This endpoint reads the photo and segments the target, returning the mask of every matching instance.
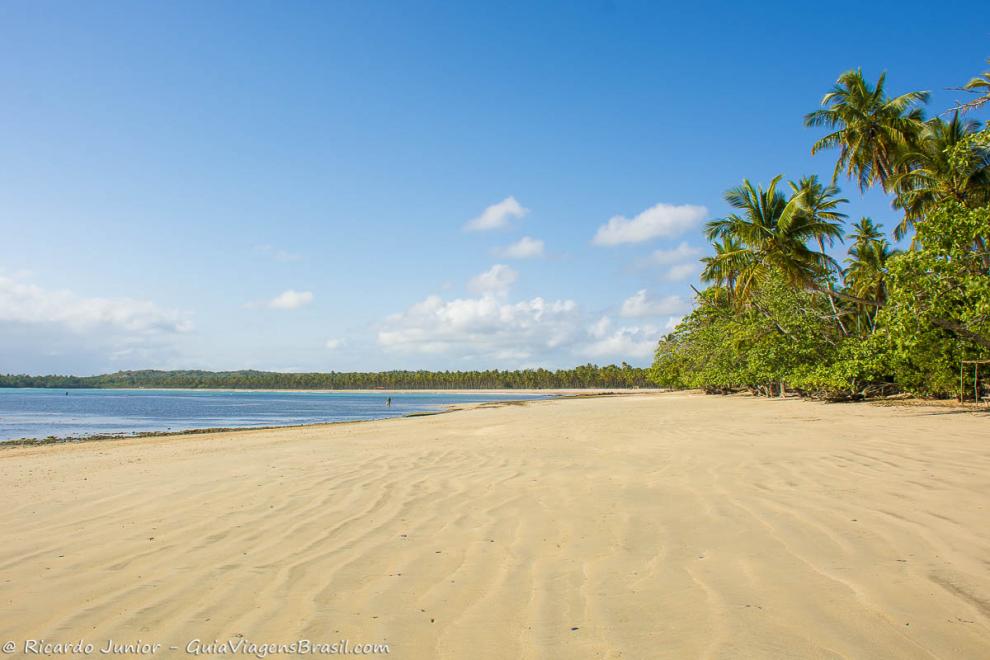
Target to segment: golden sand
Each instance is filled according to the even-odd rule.
[[[649,394],[484,406],[444,415],[365,423],[4,449],[0,453],[0,641],[142,640],[163,644],[159,657],[184,657],[190,639],[286,643],[298,639],[389,644],[391,658],[990,658],[990,418],[928,407],[896,408],[681,394]]]

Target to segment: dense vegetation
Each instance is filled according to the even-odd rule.
[[[829,131],[811,147],[811,152],[838,151],[833,178],[829,183],[812,176],[784,184],[780,175],[764,187],[745,181],[724,196],[735,212],[707,223],[706,230],[715,254],[702,260],[705,289],[697,293],[697,307],[658,346],[651,376],[657,384],[670,387],[700,387],[716,393],[744,389],[771,396],[789,391],[835,399],[854,398],[901,390],[939,397],[959,393],[961,360],[990,359],[990,132],[967,114],[990,102],[990,71],[972,80],[965,88],[977,94],[976,100],[930,119],[925,118],[926,91],[888,97],[883,76],[873,85],[857,70],[844,73],[804,123]],[[866,217],[847,227],[846,203],[836,183],[844,175],[864,191],[875,186],[889,195],[896,214],[893,235],[906,249],[895,250],[880,224]],[[847,255],[840,264],[826,249],[848,239]]]
[[[46,376],[0,375],[0,387],[85,388],[166,388],[291,389],[519,389],[586,388],[623,388],[651,386],[648,369],[634,368],[624,362],[621,367],[613,365],[601,367],[589,364],[572,369],[552,371],[543,369],[508,371],[421,371],[289,373],[254,371],[250,370],[225,372],[193,371],[123,371],[110,374],[86,377],[50,375]]]

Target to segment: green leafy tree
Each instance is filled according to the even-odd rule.
[[[990,273],[985,266],[986,250],[977,246],[974,238],[990,233],[990,206],[971,209],[957,202],[947,202],[932,211],[918,227],[919,249],[898,255],[889,260],[888,299],[876,318],[890,344],[892,360],[898,381],[907,388],[938,395],[952,394],[956,389],[960,359],[990,357]]]

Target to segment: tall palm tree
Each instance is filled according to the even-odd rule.
[[[799,213],[807,216],[808,220],[815,224],[815,238],[821,255],[826,255],[825,242],[832,246],[837,238],[841,240],[843,223],[847,216],[839,210],[841,204],[849,203],[847,199],[839,197],[839,188],[833,184],[826,186],[821,183],[815,174],[790,183],[794,199],[798,200],[800,205]],[[830,290],[828,298],[835,319],[843,335],[848,334],[836,304],[836,297],[834,288],[833,267],[836,272],[840,271],[837,264],[830,260],[823,260],[820,265]]]
[[[773,272],[779,273],[792,285],[820,289],[825,264],[835,263],[827,254],[811,249],[807,243],[827,237],[831,240],[841,235],[841,230],[833,221],[808,213],[804,206],[804,193],[792,195],[790,200],[777,188],[782,176],[776,176],[766,188],[756,187],[748,180],[744,180],[743,185],[729,190],[725,196],[726,201],[739,212],[709,222],[706,226],[706,234],[709,240],[730,239],[740,246],[732,255],[739,269],[734,288],[735,298],[741,302],[747,300],[755,287]]]
[[[857,180],[862,191],[878,182],[887,191],[887,181],[895,171],[898,153],[908,146],[922,125],[923,113],[917,105],[928,101],[929,92],[914,91],[889,99],[885,91],[885,74],[881,74],[875,86],[871,86],[864,78],[861,69],[844,72],[821,102],[822,108],[805,116],[805,125],[813,127],[825,127],[831,131],[814,144],[811,151],[813,155],[821,150],[836,147],[840,150],[833,175],[833,184],[841,172]]]
[[[875,328],[876,309],[886,301],[886,266],[888,259],[896,253],[882,233],[882,226],[874,224],[870,218],[864,217],[854,227],[854,231],[847,236],[854,241],[849,250],[849,257],[844,261],[847,265],[843,272],[845,283],[848,291],[855,296],[876,303],[872,305],[858,305],[858,319],[865,320],[870,330]]]
[[[963,159],[953,158],[955,151],[967,136],[979,131],[980,123],[974,120],[961,120],[957,111],[949,122],[936,117],[927,122],[911,147],[901,154],[899,161],[901,171],[890,179],[891,187],[897,195],[893,205],[904,210],[904,218],[894,232],[898,240],[905,235],[910,227],[941,201],[953,200],[968,206],[981,206],[990,201],[990,148],[978,145],[969,148],[968,158]]]

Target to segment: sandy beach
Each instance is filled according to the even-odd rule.
[[[160,657],[184,657],[190,641],[386,643],[395,658],[986,658],[990,653],[990,431],[988,416],[931,407],[879,407],[672,393],[536,401],[520,405],[485,405],[448,414],[374,422],[3,449],[0,453],[0,641],[92,642],[98,649],[109,640],[161,643]]]

